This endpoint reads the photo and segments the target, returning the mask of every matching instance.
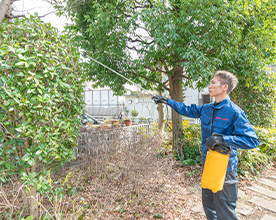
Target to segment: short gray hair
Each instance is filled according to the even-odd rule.
[[[220,82],[222,86],[223,85],[227,84],[228,86],[227,94],[228,94],[236,87],[238,83],[238,79],[237,78],[233,73],[223,70],[219,70],[214,73],[214,77],[218,77],[220,78]]]

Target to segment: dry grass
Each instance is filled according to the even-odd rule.
[[[164,219],[192,219],[189,210],[195,205],[194,202],[198,200],[198,196],[187,190],[187,185],[197,182],[199,175],[189,176],[185,176],[187,169],[176,167],[175,162],[162,146],[158,139],[153,135],[146,135],[142,132],[132,131],[125,131],[121,129],[113,129],[109,131],[92,132],[85,130],[82,136],[79,140],[79,147],[76,161],[71,162],[68,166],[51,175],[52,183],[52,190],[42,197],[37,198],[40,205],[40,217],[47,215],[51,219],[154,219],[155,214],[162,214]],[[16,202],[21,205],[15,208],[14,213],[20,213],[24,215],[22,200],[17,197]],[[6,191],[9,199],[13,202],[15,197],[10,191],[12,189],[7,186],[1,188],[2,192]],[[57,194],[54,188],[59,188],[63,190],[63,196]],[[3,206],[1,211],[10,212],[8,208]],[[19,214],[12,216],[18,219]],[[184,181],[186,177],[188,181]],[[201,219],[200,215],[197,219]]]

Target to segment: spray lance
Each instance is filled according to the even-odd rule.
[[[135,83],[131,80],[122,75],[116,71],[105,65],[95,59],[91,57],[90,58],[90,59],[99,64],[103,66],[113,72],[125,79],[138,87],[143,90],[144,90],[149,94],[153,96],[156,96],[148,90],[147,90]]]
[[[91,57],[90,58],[90,59],[106,68],[123,78],[128,81],[135,85],[141,89],[145,91],[149,94],[153,96],[155,96],[155,94],[154,94],[148,90],[135,83],[131,80],[127,78],[118,72],[105,65],[97,60]],[[166,116],[167,118],[167,123],[166,121],[165,126],[171,130],[174,134],[176,138],[175,137],[176,143],[176,145],[178,157],[181,163],[182,164],[190,167],[196,170],[197,169],[199,169],[191,165],[189,165],[185,163],[181,159],[180,155],[179,154],[179,150],[177,144],[177,140],[178,138],[176,132],[169,126],[168,121],[168,108],[166,104],[167,112]],[[87,55],[86,51],[84,54]]]

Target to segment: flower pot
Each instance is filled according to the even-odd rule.
[[[131,119],[127,119],[125,120],[124,121],[126,126],[131,126],[132,122],[132,120]]]
[[[109,128],[109,125],[108,124],[104,124],[102,127],[105,129]]]
[[[111,122],[113,126],[116,122],[117,126],[119,124],[119,120],[112,120]]]

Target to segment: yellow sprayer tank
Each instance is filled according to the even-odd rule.
[[[222,190],[224,182],[226,172],[229,159],[229,154],[223,154],[216,151],[210,150],[209,150],[206,157],[201,183],[202,188],[206,188],[212,190],[213,193],[215,193]]]

